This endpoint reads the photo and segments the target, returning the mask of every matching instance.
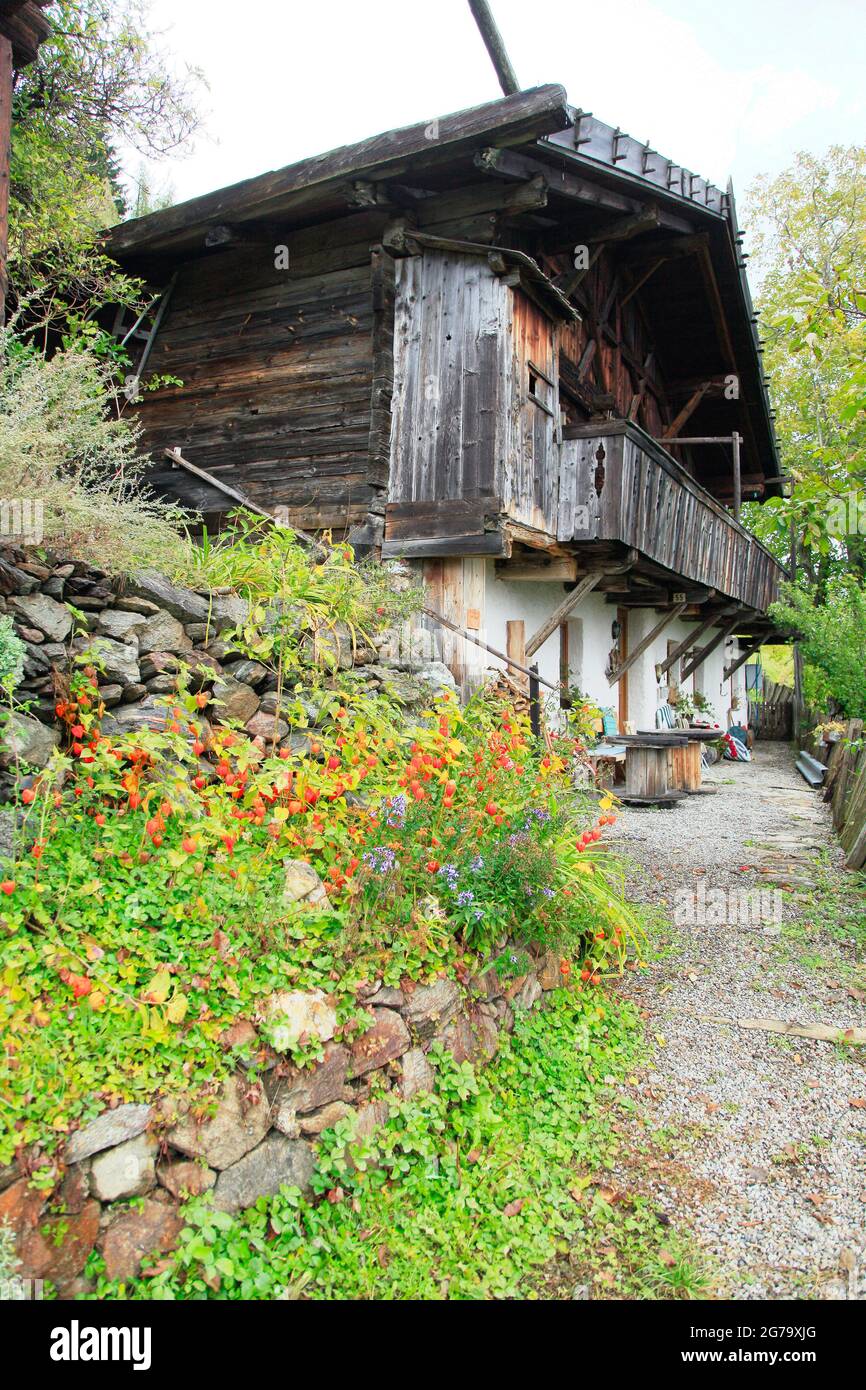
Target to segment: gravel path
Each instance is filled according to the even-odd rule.
[[[790,894],[772,898],[772,877],[808,884],[816,849],[840,859],[825,808],[796,772],[787,745],[759,744],[752,764],[721,763],[704,774],[719,790],[665,810],[623,809],[612,836],[623,855],[634,861],[628,875],[632,896],[659,905],[676,924],[668,946],[648,969],[625,978],[622,991],[636,1002],[658,1044],[652,1066],[631,1090],[640,1103],[619,1179],[651,1195],[679,1230],[690,1231],[708,1254],[717,1294],[741,1299],[866,1297],[866,1048],[845,1050],[830,1043],[786,1037],[710,1020],[760,1016],[849,1027],[866,1023],[843,946],[820,945],[831,967],[817,972],[803,960],[815,947],[797,946],[782,924],[808,917],[808,899]],[[740,893],[764,886],[764,920],[747,920]],[[728,924],[711,923],[725,908]],[[696,922],[687,920],[697,894]]]

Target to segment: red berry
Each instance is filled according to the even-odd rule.
[[[16,887],[16,882],[10,879],[6,879],[0,883],[0,891],[7,895],[11,895],[14,891]]]

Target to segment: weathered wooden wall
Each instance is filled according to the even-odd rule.
[[[140,406],[145,446],[158,461],[163,448],[179,447],[186,458],[240,489],[259,506],[287,506],[290,519],[307,527],[343,527],[362,521],[386,471],[380,454],[371,454],[371,403],[374,357],[373,277],[369,242],[354,242],[358,219],[346,219],[338,245],[300,232],[289,241],[289,270],[275,269],[273,245],[243,246],[181,265],[177,283],[146,372],[171,374],[184,384],[144,396]],[[161,477],[181,499],[206,511],[222,505],[212,489],[176,472],[169,475]]]
[[[510,292],[478,257],[430,253],[399,259],[396,269],[393,418],[389,499],[397,503],[492,496],[496,491],[496,473],[504,417],[508,411],[506,367]]]
[[[517,289],[510,292],[511,354],[507,384],[508,392],[504,446],[499,462],[498,490],[502,498],[504,513],[513,520],[551,536],[556,534],[559,489],[559,380],[558,327],[541,309]]]
[[[397,262],[393,418],[389,496],[392,503],[486,499],[488,510],[550,535],[555,535],[559,486],[557,325],[517,288],[512,288],[478,256],[429,253]]]

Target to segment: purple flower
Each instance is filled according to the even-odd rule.
[[[384,875],[395,870],[399,870],[400,866],[396,858],[394,850],[388,847],[376,846],[362,855],[363,861],[373,872]]]
[[[406,795],[400,794],[383,802],[383,814],[389,827],[401,826],[405,821],[407,806]]]
[[[453,889],[456,885],[459,876],[459,872],[456,866],[450,863],[442,865],[438,871],[438,875],[444,878],[449,888]]]
[[[458,894],[456,901],[458,906],[469,906],[474,900],[474,893],[470,890],[465,890]]]
[[[470,865],[470,871],[477,874],[484,866],[484,860],[482,855],[477,855]]]

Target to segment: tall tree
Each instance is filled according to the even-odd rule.
[[[145,157],[166,156],[189,144],[198,124],[193,98],[201,77],[194,69],[176,77],[148,23],[148,0],[54,0],[46,12],[53,27],[34,64],[16,74],[13,105],[10,206],[10,278],[13,297],[29,321],[52,326],[74,315],[88,319],[104,301],[134,298],[134,286],[99,252],[98,234],[126,212],[120,177],[121,151],[132,148]]]
[[[782,555],[789,555],[796,544],[798,573],[819,603],[834,575],[849,573],[862,582],[866,572],[866,514],[866,147],[834,147],[822,158],[800,153],[791,167],[775,179],[760,178],[750,192],[747,223],[753,239],[753,261],[760,275],[761,328],[766,341],[765,361],[771,375],[783,463],[794,484],[792,497],[749,508],[749,524]]]

